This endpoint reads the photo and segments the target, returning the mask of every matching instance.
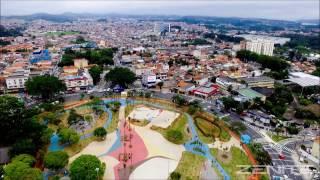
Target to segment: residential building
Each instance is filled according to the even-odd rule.
[[[78,69],[83,68],[89,67],[88,66],[88,60],[84,58],[80,58],[82,59],[76,59],[72,60],[74,61],[74,66],[78,68]]]
[[[314,140],[311,151],[311,155],[317,158],[318,159],[320,159],[320,136],[317,136]]]
[[[251,51],[256,53],[259,54],[271,56],[273,55],[274,46],[274,42],[270,40],[260,39],[254,39],[250,40],[246,40],[241,42],[241,49],[243,49]]]
[[[176,89],[175,87],[174,89],[176,93],[181,94],[186,94],[186,95],[190,93],[195,87],[196,86],[192,83],[189,83],[184,81],[180,81],[177,85]]]

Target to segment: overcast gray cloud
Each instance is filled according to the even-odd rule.
[[[290,20],[305,19],[319,19],[319,0],[280,0],[276,1],[272,0],[243,1],[239,0],[225,1],[210,0],[204,1],[185,1],[181,0],[161,1],[162,0],[155,1],[151,0],[147,1],[142,1],[126,0],[122,1],[84,0],[40,0],[33,1],[27,0],[1,0],[1,15],[23,15],[42,12],[56,14],[67,12],[82,13],[96,13],[103,14],[112,13],[141,15],[145,14],[164,15],[196,15],[209,16],[232,17],[252,17],[257,18],[280,19]]]

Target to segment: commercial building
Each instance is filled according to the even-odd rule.
[[[47,60],[51,60],[51,56],[49,50],[47,49],[43,50],[34,51],[30,57],[30,63],[32,64],[36,63],[40,61]]]
[[[206,99],[209,97],[210,97],[218,93],[219,91],[219,86],[215,84],[211,83],[205,83],[207,84],[198,87],[192,90],[192,94],[194,94],[194,96]]]
[[[247,86],[248,87],[262,87],[273,88],[274,86],[274,84],[275,80],[269,77],[265,76],[259,76],[255,77],[251,77],[241,78],[241,81],[245,83]]]
[[[237,95],[234,99],[241,102],[249,101],[253,101],[256,97],[257,98],[261,99],[261,101],[265,101],[266,100],[266,96],[264,96],[264,95],[257,92],[249,88],[243,88],[245,89],[240,89],[236,91],[239,95],[238,97]]]
[[[153,73],[145,73],[147,74],[143,74],[142,77],[142,83],[144,86],[150,88],[148,87],[152,87],[156,85],[157,81],[157,76]]]

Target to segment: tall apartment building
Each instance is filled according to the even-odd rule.
[[[262,39],[253,39],[251,40],[246,40],[241,42],[241,49],[249,50],[250,51],[254,52],[258,54],[261,54],[271,56],[273,55],[274,46],[274,42],[270,40]]]

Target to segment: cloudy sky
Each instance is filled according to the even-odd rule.
[[[144,14],[155,15],[197,15],[208,16],[231,17],[249,17],[275,19],[293,20],[304,19],[319,19],[319,0],[223,0],[161,0],[145,0],[141,1],[135,0],[1,0],[1,15],[23,15],[35,13],[45,13],[58,14],[66,12],[83,13],[91,13],[106,14],[110,13],[142,15]]]

